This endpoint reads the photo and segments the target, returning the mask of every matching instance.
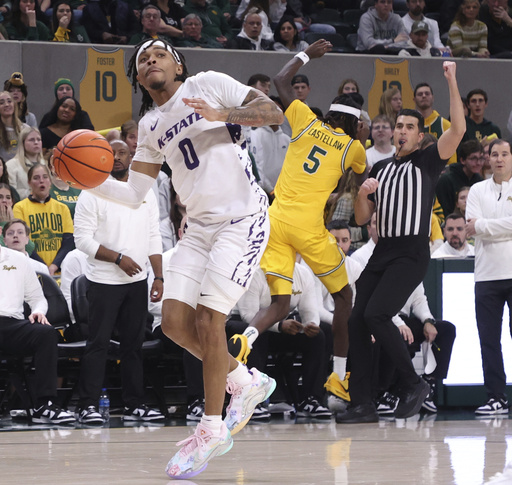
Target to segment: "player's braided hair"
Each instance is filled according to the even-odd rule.
[[[341,127],[347,135],[348,135],[355,140],[357,136],[358,118],[352,114],[337,112],[339,111],[328,111],[324,117],[319,119],[325,123],[333,127]],[[361,109],[361,105],[355,102],[350,96],[343,94],[333,99],[332,104],[340,104],[359,109]]]
[[[139,113],[140,117],[153,107],[153,100],[147,90],[137,82],[137,74],[136,58],[141,46],[148,42],[146,38],[137,45],[133,54],[129,61],[127,76],[131,79],[134,90],[136,93],[138,86],[142,93],[142,104]],[[184,82],[189,75],[184,56],[181,52],[177,51],[169,42],[161,38],[157,38],[145,48],[152,46],[154,42],[159,41],[167,45],[173,51],[174,55],[180,59],[183,69],[181,74],[176,76],[174,80]]]

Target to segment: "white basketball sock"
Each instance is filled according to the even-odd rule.
[[[230,380],[241,386],[249,385],[252,381],[252,375],[246,366],[239,362],[237,367],[233,371],[229,372],[227,376],[229,380]]]
[[[346,366],[347,358],[345,357],[340,357],[334,356],[333,361],[333,371],[337,374],[341,381],[345,380],[346,372]]]
[[[221,428],[223,421],[221,415],[213,415],[209,416],[204,413],[201,419],[201,424],[212,432],[216,436],[220,435]]]

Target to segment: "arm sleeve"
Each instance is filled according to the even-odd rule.
[[[150,205],[150,220],[149,243],[149,252],[148,256],[156,254],[162,254],[162,239],[160,231],[159,211],[156,198],[153,191],[149,190],[147,200]]]
[[[456,24],[452,24],[449,31],[449,37],[448,42],[451,48],[455,49],[459,48],[463,46],[462,32],[460,28]]]
[[[74,249],[74,238],[72,233],[63,233],[62,239],[61,246],[54,259],[52,263],[56,265],[59,269],[62,262],[65,257],[68,253]]]
[[[359,50],[367,50],[369,49],[378,43],[383,43],[374,38],[374,34],[372,22],[369,14],[366,13],[362,15],[357,33],[360,43],[363,48]]]
[[[422,282],[414,291],[410,298],[411,302],[411,306],[412,314],[416,317],[423,323],[426,319],[434,319],[429,307],[424,288]]]
[[[152,177],[139,172],[134,171],[130,169],[129,174],[128,182],[122,182],[115,180],[109,179],[99,186],[89,191],[104,199],[120,203],[134,209],[138,208],[142,203],[147,193],[151,189],[155,179]]]

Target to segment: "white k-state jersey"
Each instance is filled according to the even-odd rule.
[[[187,78],[170,100],[147,113],[140,121],[138,143],[134,161],[162,164],[165,160],[172,170],[172,182],[182,202],[186,207],[188,217],[206,223],[215,223],[247,216],[265,210],[267,206],[267,198],[253,177],[251,162],[240,126],[222,122],[209,122],[183,103],[183,98],[202,98],[213,108],[224,108],[240,106],[251,89],[225,74],[209,71]]]

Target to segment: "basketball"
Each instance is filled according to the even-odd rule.
[[[114,160],[113,150],[108,142],[103,136],[96,132],[91,130],[81,129],[69,133],[60,140],[54,152],[54,156],[53,161],[54,169],[59,178],[74,188],[83,189],[90,189],[98,186],[106,180],[113,168]]]

